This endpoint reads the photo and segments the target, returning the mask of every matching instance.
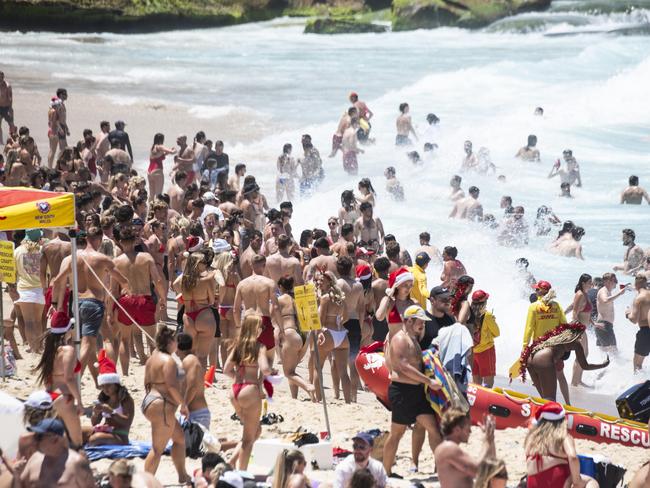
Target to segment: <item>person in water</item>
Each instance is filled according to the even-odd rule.
[[[388,166],[384,172],[384,176],[386,177],[386,190],[392,197],[396,201],[404,201],[404,189],[402,185],[396,176],[396,169],[392,166]]]
[[[399,106],[400,115],[396,118],[396,125],[397,133],[395,141],[395,146],[407,146],[412,144],[412,142],[409,138],[410,133],[417,141],[418,139],[417,135],[413,127],[411,117],[409,113],[410,108],[408,103],[401,103]]]
[[[535,414],[535,422],[529,431],[524,442],[527,465],[527,488],[561,488],[565,487],[582,488],[598,488],[599,484],[593,479],[580,473],[580,463],[573,438],[568,432],[566,414],[565,410],[559,403],[549,402],[540,407]]]
[[[612,266],[614,271],[621,271],[625,274],[629,275],[635,273],[633,272],[643,264],[644,252],[640,245],[635,243],[636,235],[633,229],[625,228],[622,232],[622,243],[627,249],[624,255],[623,263]]]
[[[578,187],[582,186],[580,170],[577,160],[573,156],[572,150],[568,149],[563,151],[563,158],[566,164],[566,169],[561,167],[561,163],[559,159],[557,159],[548,176],[548,178],[552,178],[556,176],[560,176],[561,182],[570,184],[569,186],[575,185]]]
[[[639,186],[639,180],[638,176],[632,175],[629,178],[629,186],[622,191],[620,202],[622,204],[629,204],[640,205],[644,198],[649,205],[650,203],[650,197],[645,189]]]
[[[515,157],[516,157],[524,161],[540,162],[540,151],[536,148],[537,140],[537,136],[530,134],[528,138],[526,146],[520,148]]]
[[[646,276],[642,274],[638,274],[635,278],[634,286],[637,292],[637,296],[633,300],[632,307],[626,311],[625,315],[628,320],[638,326],[634,348],[634,358],[633,362],[634,372],[642,370],[644,360],[650,353],[650,327],[649,323],[650,315],[650,291],[647,287],[648,283]]]

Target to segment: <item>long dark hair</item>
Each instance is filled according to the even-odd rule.
[[[114,384],[117,388],[117,396],[120,404],[123,404],[126,400],[131,398],[127,388],[119,384]],[[102,391],[99,392],[98,399],[100,402],[105,403],[109,401],[110,397]]]
[[[575,292],[582,291],[582,288],[584,284],[585,283],[591,280],[592,280],[592,276],[589,274],[585,273],[581,275],[575,288]]]
[[[151,149],[152,151],[156,145],[159,145],[164,143],[164,135],[161,133],[156,133],[154,136],[153,143]]]
[[[59,346],[65,345],[65,334],[56,334],[51,332],[51,330],[47,330],[42,338],[43,351],[39,361],[32,371],[34,373],[38,373],[37,379],[39,384],[47,384],[51,383],[53,370],[54,370],[54,363]]]
[[[156,348],[160,351],[169,354],[168,347],[169,343],[175,339],[175,332],[171,329],[165,326],[161,326],[158,331],[155,338]]]

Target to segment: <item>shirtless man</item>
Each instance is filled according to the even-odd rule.
[[[254,230],[251,234],[251,238],[249,246],[241,255],[239,260],[240,270],[240,274],[242,279],[249,277],[253,274],[252,267],[252,261],[253,257],[261,253],[263,238],[261,231]]]
[[[255,255],[252,260],[252,268],[253,274],[239,282],[235,294],[233,306],[233,313],[235,324],[238,330],[241,326],[242,316],[249,312],[253,312],[262,316],[262,324],[263,328],[257,340],[266,347],[269,363],[272,364],[275,353],[276,334],[280,347],[284,338],[284,330],[281,326],[282,322],[276,293],[277,287],[275,282],[264,275],[266,259],[263,255]]]
[[[267,257],[274,254],[278,251],[278,237],[284,233],[283,222],[279,219],[275,219],[271,224],[269,228],[272,235],[265,241],[263,250],[263,254]]]
[[[358,116],[368,121],[372,118],[374,114],[368,107],[365,102],[359,100],[358,94],[355,92],[351,92],[349,96],[349,100],[357,110]]]
[[[181,135],[177,137],[178,152],[174,159],[174,165],[171,171],[176,171],[181,170],[185,172],[187,176],[186,184],[191,184],[195,182],[196,174],[194,170],[195,154],[191,147],[188,146],[186,135]]]
[[[278,248],[278,252],[267,258],[264,275],[276,282],[282,277],[293,277],[296,286],[303,284],[302,268],[298,259],[289,254],[292,245],[292,241],[287,235],[280,234],[277,241]]]
[[[357,131],[359,127],[358,118],[355,117],[351,119],[350,126],[344,131],[342,139],[341,147],[343,155],[343,166],[346,172],[351,175],[355,175],[358,174],[358,168],[357,153],[364,153],[364,151],[358,147]]]
[[[515,156],[516,157],[524,161],[540,162],[540,152],[536,147],[537,141],[537,137],[534,135],[528,135],[527,145],[519,149],[519,150]]]
[[[426,252],[429,256],[432,262],[440,264],[442,261],[442,257],[439,250],[434,246],[430,245],[430,234],[427,232],[421,232],[419,236],[420,247],[415,251],[415,256],[421,252]]]
[[[323,237],[318,239],[314,242],[313,246],[317,253],[316,257],[311,259],[308,266],[304,269],[304,281],[307,282],[312,281],[317,272],[331,271],[338,276],[337,267],[337,258],[333,255],[327,238]]]
[[[240,208],[243,213],[243,218],[241,231],[241,236],[240,251],[244,251],[248,246],[250,242],[250,238],[252,231],[256,229],[256,225],[262,214],[261,208],[255,203],[260,195],[259,190],[259,186],[255,183],[247,183],[242,190],[243,199]]]
[[[342,325],[348,332],[347,337],[349,341],[349,363],[351,387],[351,402],[356,403],[357,397],[357,391],[360,385],[359,377],[356,368],[355,363],[356,357],[360,349],[362,336],[361,327],[361,321],[365,320],[366,309],[363,285],[352,274],[353,260],[349,257],[343,256],[338,258],[337,263],[337,271],[340,277],[337,281],[337,285],[345,295],[344,303],[345,307],[342,316]]]
[[[228,188],[235,192],[239,192],[241,188],[241,179],[245,177],[246,171],[247,169],[245,164],[241,163],[235,165],[235,169],[234,173],[229,176],[228,181]]]
[[[644,360],[650,353],[650,329],[649,325],[650,317],[650,290],[647,289],[648,281],[645,275],[636,275],[634,286],[637,291],[637,296],[633,299],[632,307],[625,312],[625,316],[629,321],[638,325],[639,329],[636,335],[633,364],[635,374],[642,369]]]
[[[461,187],[462,177],[458,175],[454,175],[451,179],[450,182],[451,191],[450,192],[449,198],[452,202],[456,202],[465,198],[465,194]]]
[[[581,239],[584,235],[585,231],[583,227],[574,227],[571,231],[569,236],[565,234],[562,239],[555,240],[550,246],[548,250],[552,253],[566,257],[573,257],[584,260],[582,249]]]
[[[184,332],[177,335],[177,343],[178,345],[176,353],[181,360],[183,368],[185,372],[185,385],[184,402],[187,406],[189,412],[188,421],[198,423],[207,429],[210,430],[211,413],[208,407],[205,395],[206,390],[204,376],[205,371],[196,355],[192,353],[193,347],[193,341],[192,336]]]
[[[473,153],[473,145],[471,141],[467,140],[464,143],[464,147],[465,155],[463,158],[461,166],[461,172],[472,171],[478,166],[479,162],[477,157],[475,153]]]
[[[435,414],[426,397],[424,386],[428,386],[434,390],[441,390],[441,385],[438,380],[430,378],[423,374],[422,351],[418,342],[424,332],[425,322],[428,318],[423,309],[416,305],[411,305],[404,311],[402,328],[389,340],[387,355],[389,359],[390,383],[388,394],[392,407],[390,433],[385,443],[383,461],[386,472],[390,477],[399,443],[408,426],[412,425],[416,422],[424,427],[428,434],[430,448],[433,452],[441,441]]]
[[[483,214],[483,208],[478,199],[480,192],[479,188],[475,186],[469,187],[469,196],[460,200],[457,200],[450,214],[450,218],[473,220],[481,221]]]
[[[338,241],[333,244],[330,248],[333,254],[337,256],[348,256],[348,244],[355,242],[355,229],[353,225],[345,223],[341,228],[340,235]]]
[[[132,166],[133,162],[130,156],[127,151],[122,148],[121,143],[119,139],[109,139],[110,149],[106,152],[105,157],[110,157],[116,163],[122,165],[126,165],[130,170]]]
[[[342,116],[339,122],[337,129],[335,133],[332,137],[332,151],[329,156],[331,158],[335,156],[338,150],[342,148],[341,145],[345,131],[350,127],[352,119],[358,116],[357,108],[353,106],[348,109]]]
[[[110,129],[110,123],[107,121],[100,121],[100,132],[97,137],[95,149],[96,149],[97,161],[101,162],[105,155],[108,151],[110,147],[110,142],[108,136]],[[106,181],[108,181],[108,176],[111,176],[106,173]]]
[[[112,259],[96,251],[88,245],[85,237],[78,237],[77,242],[80,248],[77,254],[77,274],[79,305],[79,315],[81,326],[81,344],[80,348],[81,376],[87,365],[97,387],[97,371],[94,365],[97,355],[96,347],[98,334],[103,321],[107,297],[104,286],[108,276],[124,287],[130,286],[126,276],[117,269]],[[52,305],[59,310],[66,310],[65,300],[66,284],[72,284],[72,256],[68,255],[61,261],[59,274],[52,280]],[[99,245],[101,241],[100,237],[95,244]]]
[[[621,204],[629,204],[640,205],[644,198],[649,205],[650,203],[650,197],[645,189],[639,186],[639,180],[638,176],[633,175],[629,177],[629,185],[621,194]]]
[[[220,201],[219,208],[223,214],[225,219],[229,219],[234,211],[239,209],[235,202],[237,194],[237,191],[233,190],[225,190],[220,193],[219,197]]]
[[[53,418],[47,418],[33,426],[29,426],[28,430],[36,434],[37,450],[27,461],[23,458],[14,466],[14,488],[66,487],[85,488],[92,488],[96,486],[90,465],[86,457],[69,448],[65,435],[64,425],[60,420]]]
[[[481,426],[484,436],[483,452],[478,461],[460,448],[460,444],[468,442],[471,432],[471,421],[468,413],[458,409],[452,408],[444,413],[441,420],[441,431],[444,439],[435,450],[434,455],[441,488],[472,488],[474,484],[473,480],[477,473],[480,460],[487,458],[495,458],[496,454],[494,438],[495,422],[494,418],[489,414],[486,418],[485,424]]]
[[[313,145],[310,134],[303,134],[301,143],[302,142],[304,157],[297,160],[297,164],[302,167],[302,175],[300,179],[300,190],[302,195],[311,193],[324,177],[324,172],[322,166],[322,160],[318,151]]]
[[[0,71],[0,144],[3,144],[2,129],[2,120],[5,119],[9,127],[9,134],[15,131],[13,108],[13,98],[12,87],[5,79],[4,72]]]
[[[597,293],[597,310],[598,312],[597,319],[594,323],[594,328],[597,339],[597,344],[603,351],[610,352],[617,352],[616,339],[613,328],[615,316],[614,304],[614,300],[623,295],[628,288],[628,286],[623,287],[615,293],[611,292],[616,288],[617,282],[616,274],[610,273],[605,273],[602,278],[603,280],[603,285]]]
[[[180,170],[174,174],[173,183],[170,187],[167,192],[170,198],[170,208],[175,211],[182,214],[184,209],[182,207],[187,184],[187,172]]]
[[[383,250],[385,233],[381,220],[377,217],[373,217],[373,205],[369,202],[364,202],[358,207],[362,215],[356,221],[354,225],[354,232],[355,236],[359,241],[360,245],[380,254]]]
[[[397,133],[395,141],[395,146],[404,146],[413,144],[409,138],[412,133],[417,142],[418,138],[417,135],[413,127],[411,117],[409,113],[410,109],[408,103],[401,103],[399,106],[400,115],[396,118],[396,127]]]
[[[120,231],[117,241],[123,253],[115,259],[115,267],[127,278],[129,290],[122,289],[120,294],[117,284],[113,284],[113,296],[118,297],[117,316],[117,321],[120,327],[120,342],[119,355],[120,363],[124,376],[128,375],[132,335],[140,334],[142,330],[147,337],[151,350],[154,346],[154,342],[156,319],[156,306],[151,295],[151,284],[153,283],[157,294],[158,306],[163,312],[166,307],[167,294],[162,277],[151,254],[135,251],[136,238],[135,233],[129,228]],[[143,345],[140,341],[136,340],[135,344],[141,364],[145,363],[147,359]],[[137,331],[133,329],[134,325],[132,319],[136,321],[139,327]]]
[[[576,159],[573,156],[571,150],[568,149],[563,151],[563,158],[566,164],[566,169],[562,168],[559,158],[555,163],[550,172],[547,178],[552,178],[559,175],[562,183],[568,183],[570,186],[575,184],[578,188],[582,186],[579,166]]]
[[[71,245],[69,237],[65,232],[57,232],[56,237],[45,244],[41,250],[42,254],[40,263],[41,283],[48,283],[47,272],[49,268],[49,278],[58,277],[63,259],[71,254]],[[54,295],[52,293],[52,287],[50,284],[45,293],[45,303],[44,312],[48,313]]]
[[[450,246],[446,246],[443,250],[442,256],[443,264],[443,269],[440,278],[442,287],[452,290],[454,290],[459,277],[468,274],[462,262],[456,259],[458,254],[457,248]]]
[[[622,239],[623,245],[627,247],[627,249],[624,255],[624,260],[622,264],[618,264],[613,267],[613,271],[621,271],[625,274],[630,275],[643,264],[644,255],[643,248],[635,243],[635,232],[631,229],[624,229],[622,232]]]

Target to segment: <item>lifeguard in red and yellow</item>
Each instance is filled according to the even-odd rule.
[[[494,339],[500,335],[500,331],[493,314],[486,310],[489,294],[482,290],[477,290],[472,294],[471,313],[470,317],[474,319],[474,326],[473,339],[474,339],[472,372],[473,376],[473,383],[490,388],[494,385],[494,377],[496,374],[496,354],[495,350]]]

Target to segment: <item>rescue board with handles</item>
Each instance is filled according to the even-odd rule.
[[[489,389],[470,383],[467,392],[471,418],[474,425],[482,422],[484,415],[488,413],[495,417],[497,429],[528,427],[537,409],[547,401],[542,399],[510,390],[498,388]],[[593,412],[587,410],[565,405],[568,429],[573,437],[601,443],[610,443],[633,447],[650,447],[650,435],[646,424]],[[358,373],[363,382],[376,396],[381,403],[390,408],[390,403],[388,399],[389,373],[386,367],[383,352],[362,350],[357,357],[355,362]]]

